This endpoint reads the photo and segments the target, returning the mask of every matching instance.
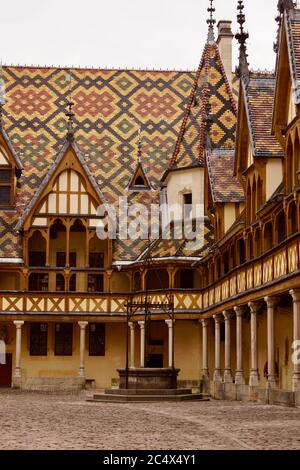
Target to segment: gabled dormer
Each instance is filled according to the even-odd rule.
[[[21,163],[14,149],[8,136],[3,127],[2,118],[2,105],[0,105],[1,109],[0,110],[0,209],[8,209],[13,207],[15,202],[15,198],[17,178],[20,174],[23,168]]]
[[[142,162],[142,143],[140,135],[140,131],[139,130],[138,153],[138,161],[134,172],[131,178],[127,188],[130,191],[140,192],[141,191],[147,191],[152,190],[152,187],[147,175],[146,171]]]

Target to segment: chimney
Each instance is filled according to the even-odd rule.
[[[217,44],[219,48],[220,55],[223,63],[227,78],[231,87],[232,87],[232,46],[233,36],[232,32],[231,27],[232,22],[228,20],[220,20],[217,26],[218,30],[218,35]]]

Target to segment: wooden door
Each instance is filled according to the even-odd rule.
[[[12,354],[7,353],[6,356],[6,364],[0,364],[0,387],[5,387],[9,388],[11,387],[12,377]]]

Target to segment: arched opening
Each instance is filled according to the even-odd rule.
[[[257,185],[257,211],[259,211],[263,204],[263,186],[262,181],[259,175]]]
[[[28,243],[29,259],[29,267],[45,267],[46,263],[46,241],[39,230],[35,230],[33,234],[29,239]]]
[[[77,281],[76,274],[72,274],[69,280],[69,291],[74,292],[77,290]]]
[[[182,289],[192,289],[196,287],[195,284],[196,279],[195,278],[195,270],[191,269],[181,269],[176,272],[175,277],[175,285],[174,287]]]
[[[134,291],[138,291],[141,290],[141,276],[140,271],[137,271],[134,273],[133,286]]]
[[[86,262],[86,228],[80,219],[76,219],[74,223],[70,229],[70,246],[69,261],[70,267],[84,267]]]
[[[65,291],[65,279],[63,275],[64,274],[56,274],[56,291]]]
[[[153,269],[147,271],[145,278],[146,288],[149,290],[169,289],[169,275],[167,270],[165,269]]]
[[[253,258],[253,237],[252,233],[250,233],[248,234],[247,245],[248,245],[247,254],[248,260],[252,260]]]
[[[255,176],[253,181],[252,188],[252,192],[251,209],[251,221],[253,222],[256,218],[256,211],[257,211],[256,207],[257,189],[256,185],[256,181]]]
[[[288,192],[291,192],[295,184],[293,166],[294,168],[293,161],[293,145],[291,139],[289,138],[286,157],[287,159],[287,165],[286,184],[287,189],[288,187]]]
[[[245,242],[243,238],[241,238],[240,240],[239,238],[238,245],[239,259],[239,263],[242,264],[246,262],[246,255]]]
[[[90,240],[89,245],[88,264],[90,268],[96,268],[100,269],[104,268],[107,263],[107,240],[102,240],[97,237],[97,233],[95,232],[93,237]]]
[[[295,201],[292,201],[289,206],[288,215],[288,221],[289,231],[289,235],[292,235],[298,231],[298,221],[297,206]]]
[[[229,254],[227,250],[223,255],[223,270],[224,274],[227,274],[228,273],[230,269],[229,262]]]
[[[284,211],[282,211],[277,215],[275,225],[275,231],[277,239],[277,243],[279,243],[283,242],[286,238],[286,220]]]
[[[233,270],[236,266],[236,252],[235,247],[236,246],[232,245],[230,251],[231,266]]]
[[[252,207],[251,201],[251,190],[250,181],[248,180],[247,190],[246,197],[246,213],[247,223],[250,224],[251,222],[251,205]]]
[[[264,229],[264,251],[266,251],[272,248],[273,244],[273,227],[271,222],[269,222],[265,224]]]
[[[216,265],[217,269],[217,278],[218,280],[221,276],[221,258],[219,257],[218,256]]]
[[[50,247],[49,252],[50,266],[65,267],[66,263],[66,227],[59,218],[50,226]]]
[[[40,273],[31,273],[29,277],[28,284],[29,291],[48,291],[49,279],[49,278],[48,274]]]
[[[255,256],[257,257],[261,255],[261,233],[260,229],[256,229],[255,234],[254,242],[255,248]]]
[[[300,174],[300,149],[299,136],[297,131],[296,133],[294,145],[293,165],[294,182],[293,187],[298,186]]]
[[[210,266],[209,271],[209,283],[213,283],[215,280],[215,265],[213,262]]]

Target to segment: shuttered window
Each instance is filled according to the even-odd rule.
[[[92,356],[105,356],[105,324],[101,323],[90,323],[89,326],[89,355]]]
[[[55,355],[59,355],[72,356],[73,333],[73,327],[72,323],[55,323]]]
[[[47,345],[48,327],[48,323],[30,323],[30,356],[47,356]]]

